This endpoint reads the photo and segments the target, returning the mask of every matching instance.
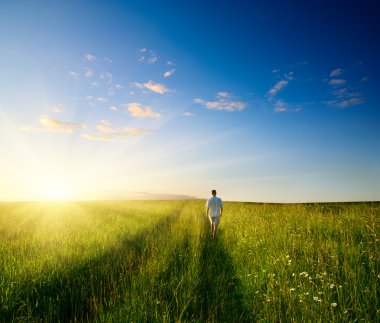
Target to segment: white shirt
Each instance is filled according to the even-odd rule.
[[[210,208],[210,217],[219,217],[220,215],[220,209],[223,205],[223,200],[222,202],[221,198],[216,197],[212,197],[208,199],[206,203],[206,208]]]

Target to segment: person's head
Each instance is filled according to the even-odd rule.
[[[213,196],[216,196],[217,193],[215,189],[213,190],[211,191],[213,192],[211,192]]]

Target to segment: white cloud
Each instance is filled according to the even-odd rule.
[[[151,57],[147,60],[149,64],[153,64],[157,62],[158,61],[158,57],[157,56],[153,56]]]
[[[94,106],[93,98],[94,100],[93,96],[86,96],[85,98],[87,102],[88,106],[92,107],[93,106]]]
[[[274,110],[276,112],[284,112],[288,110],[287,105],[286,103],[281,100],[280,100],[276,102]]]
[[[115,88],[118,90],[124,89],[122,88],[124,87],[120,84],[115,84]]]
[[[333,95],[337,98],[343,98],[347,95],[348,91],[348,89],[346,88],[336,88],[338,89],[334,89],[332,93],[333,93]]]
[[[96,59],[96,57],[94,55],[90,54],[85,54],[83,59],[87,61],[95,61]]]
[[[350,85],[345,79],[337,78],[331,78],[327,81],[331,88],[330,91],[334,99],[326,102],[325,103],[330,106],[340,108],[346,108],[352,106],[359,105],[364,103],[364,99],[361,94],[361,93],[354,91],[355,86]],[[343,73],[343,69],[339,68],[334,70],[330,73],[330,77],[337,77]]]
[[[129,103],[131,104],[127,104],[128,110],[131,116],[139,118],[150,118],[159,119],[160,117],[160,113],[155,111],[150,107],[143,107],[141,104],[137,103]]]
[[[176,70],[177,69],[173,69],[169,71],[166,71],[163,76],[166,78],[166,77],[170,77],[172,74],[173,76],[173,74]]]
[[[293,72],[289,72],[284,75],[284,79],[283,79],[279,81],[268,91],[268,95],[270,98],[270,99],[274,97],[279,91],[288,85],[289,81],[293,80],[294,78],[294,74]]]
[[[117,108],[114,106],[110,106],[109,109],[114,112],[117,112]]]
[[[361,97],[355,97],[351,98],[346,98],[342,100],[336,100],[328,101],[327,103],[328,105],[340,108],[346,108],[352,106],[359,105],[364,103],[364,99]]]
[[[193,113],[189,112],[186,112],[182,113],[183,116],[188,117],[192,117],[195,115]]]
[[[228,92],[218,92],[217,95],[217,97],[226,98],[231,97],[231,94]]]
[[[121,128],[114,126],[110,121],[106,120],[101,120],[96,126],[98,133],[92,134],[84,134],[83,137],[88,140],[97,141],[112,141],[119,140],[123,141],[131,137],[139,137],[145,134],[153,133],[149,130],[136,128],[131,128],[127,127]]]
[[[161,94],[163,94],[170,91],[170,90],[166,88],[163,84],[155,83],[153,81],[149,80],[148,82],[144,83],[139,83],[135,82],[134,85],[138,88],[142,89],[145,88],[151,91]]]
[[[280,81],[276,83],[274,87],[269,90],[268,95],[271,97],[275,96],[279,91],[287,85],[289,81],[287,80],[280,80]]]
[[[112,62],[112,59],[111,59],[107,57],[103,59],[105,60],[104,61],[109,64],[113,63]]]
[[[328,83],[331,85],[335,86],[339,86],[345,84],[346,82],[346,80],[342,79],[330,79]]]
[[[167,61],[166,64],[168,66],[173,66],[176,64],[170,61]]]
[[[112,82],[112,77],[113,77],[111,73],[107,72],[102,72],[100,75],[100,79],[103,81],[108,82],[106,83],[111,84]]]
[[[288,80],[293,80],[294,78],[294,73],[292,72],[287,73],[285,74],[285,78]]]
[[[108,72],[102,72],[100,76],[101,79],[106,79],[104,80],[110,79],[112,78],[112,74]]]
[[[79,73],[76,72],[72,70],[69,71],[69,76],[76,78],[78,78],[80,76]]]
[[[63,113],[64,111],[63,107],[59,105],[54,106],[52,107],[52,111],[56,113]]]
[[[203,106],[207,109],[213,110],[224,111],[232,112],[233,111],[240,111],[246,108],[246,104],[245,103],[241,101],[233,100],[228,92],[219,92],[216,97],[217,101],[205,101],[202,99],[197,98],[193,100],[195,103]]]
[[[105,102],[108,100],[105,98],[101,97],[97,97],[96,100],[100,102]]]
[[[139,52],[138,61],[142,62],[146,62],[149,64],[153,64],[157,62],[158,61],[158,57],[154,51],[153,50],[149,50],[146,48],[142,48],[137,52]]]
[[[90,69],[86,68],[85,71],[85,72],[84,74],[86,78],[92,78],[94,75],[93,71]]]
[[[343,69],[342,68],[338,68],[333,70],[332,70],[330,74],[330,77],[333,78],[339,76],[343,73]]]
[[[59,132],[67,133],[71,133],[75,130],[84,128],[84,125],[76,123],[73,123],[63,122],[59,120],[55,119],[53,119],[45,115],[43,115],[39,117],[40,126],[25,126],[20,128],[20,130],[24,131],[33,132],[52,132],[56,133]]]

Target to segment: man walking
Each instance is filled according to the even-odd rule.
[[[223,202],[220,197],[216,197],[216,190],[212,190],[212,197],[209,198],[206,203],[206,213],[210,220],[212,227],[212,235],[213,239],[215,238],[217,231],[218,224],[220,223],[220,217],[222,216],[223,208]]]

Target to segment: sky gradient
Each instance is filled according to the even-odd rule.
[[[206,198],[214,187],[224,200],[270,202],[303,202],[380,200],[380,119],[379,12],[374,1],[179,1],[143,1],[6,1],[0,3],[0,148],[0,201],[59,199],[185,198],[190,197]]]

